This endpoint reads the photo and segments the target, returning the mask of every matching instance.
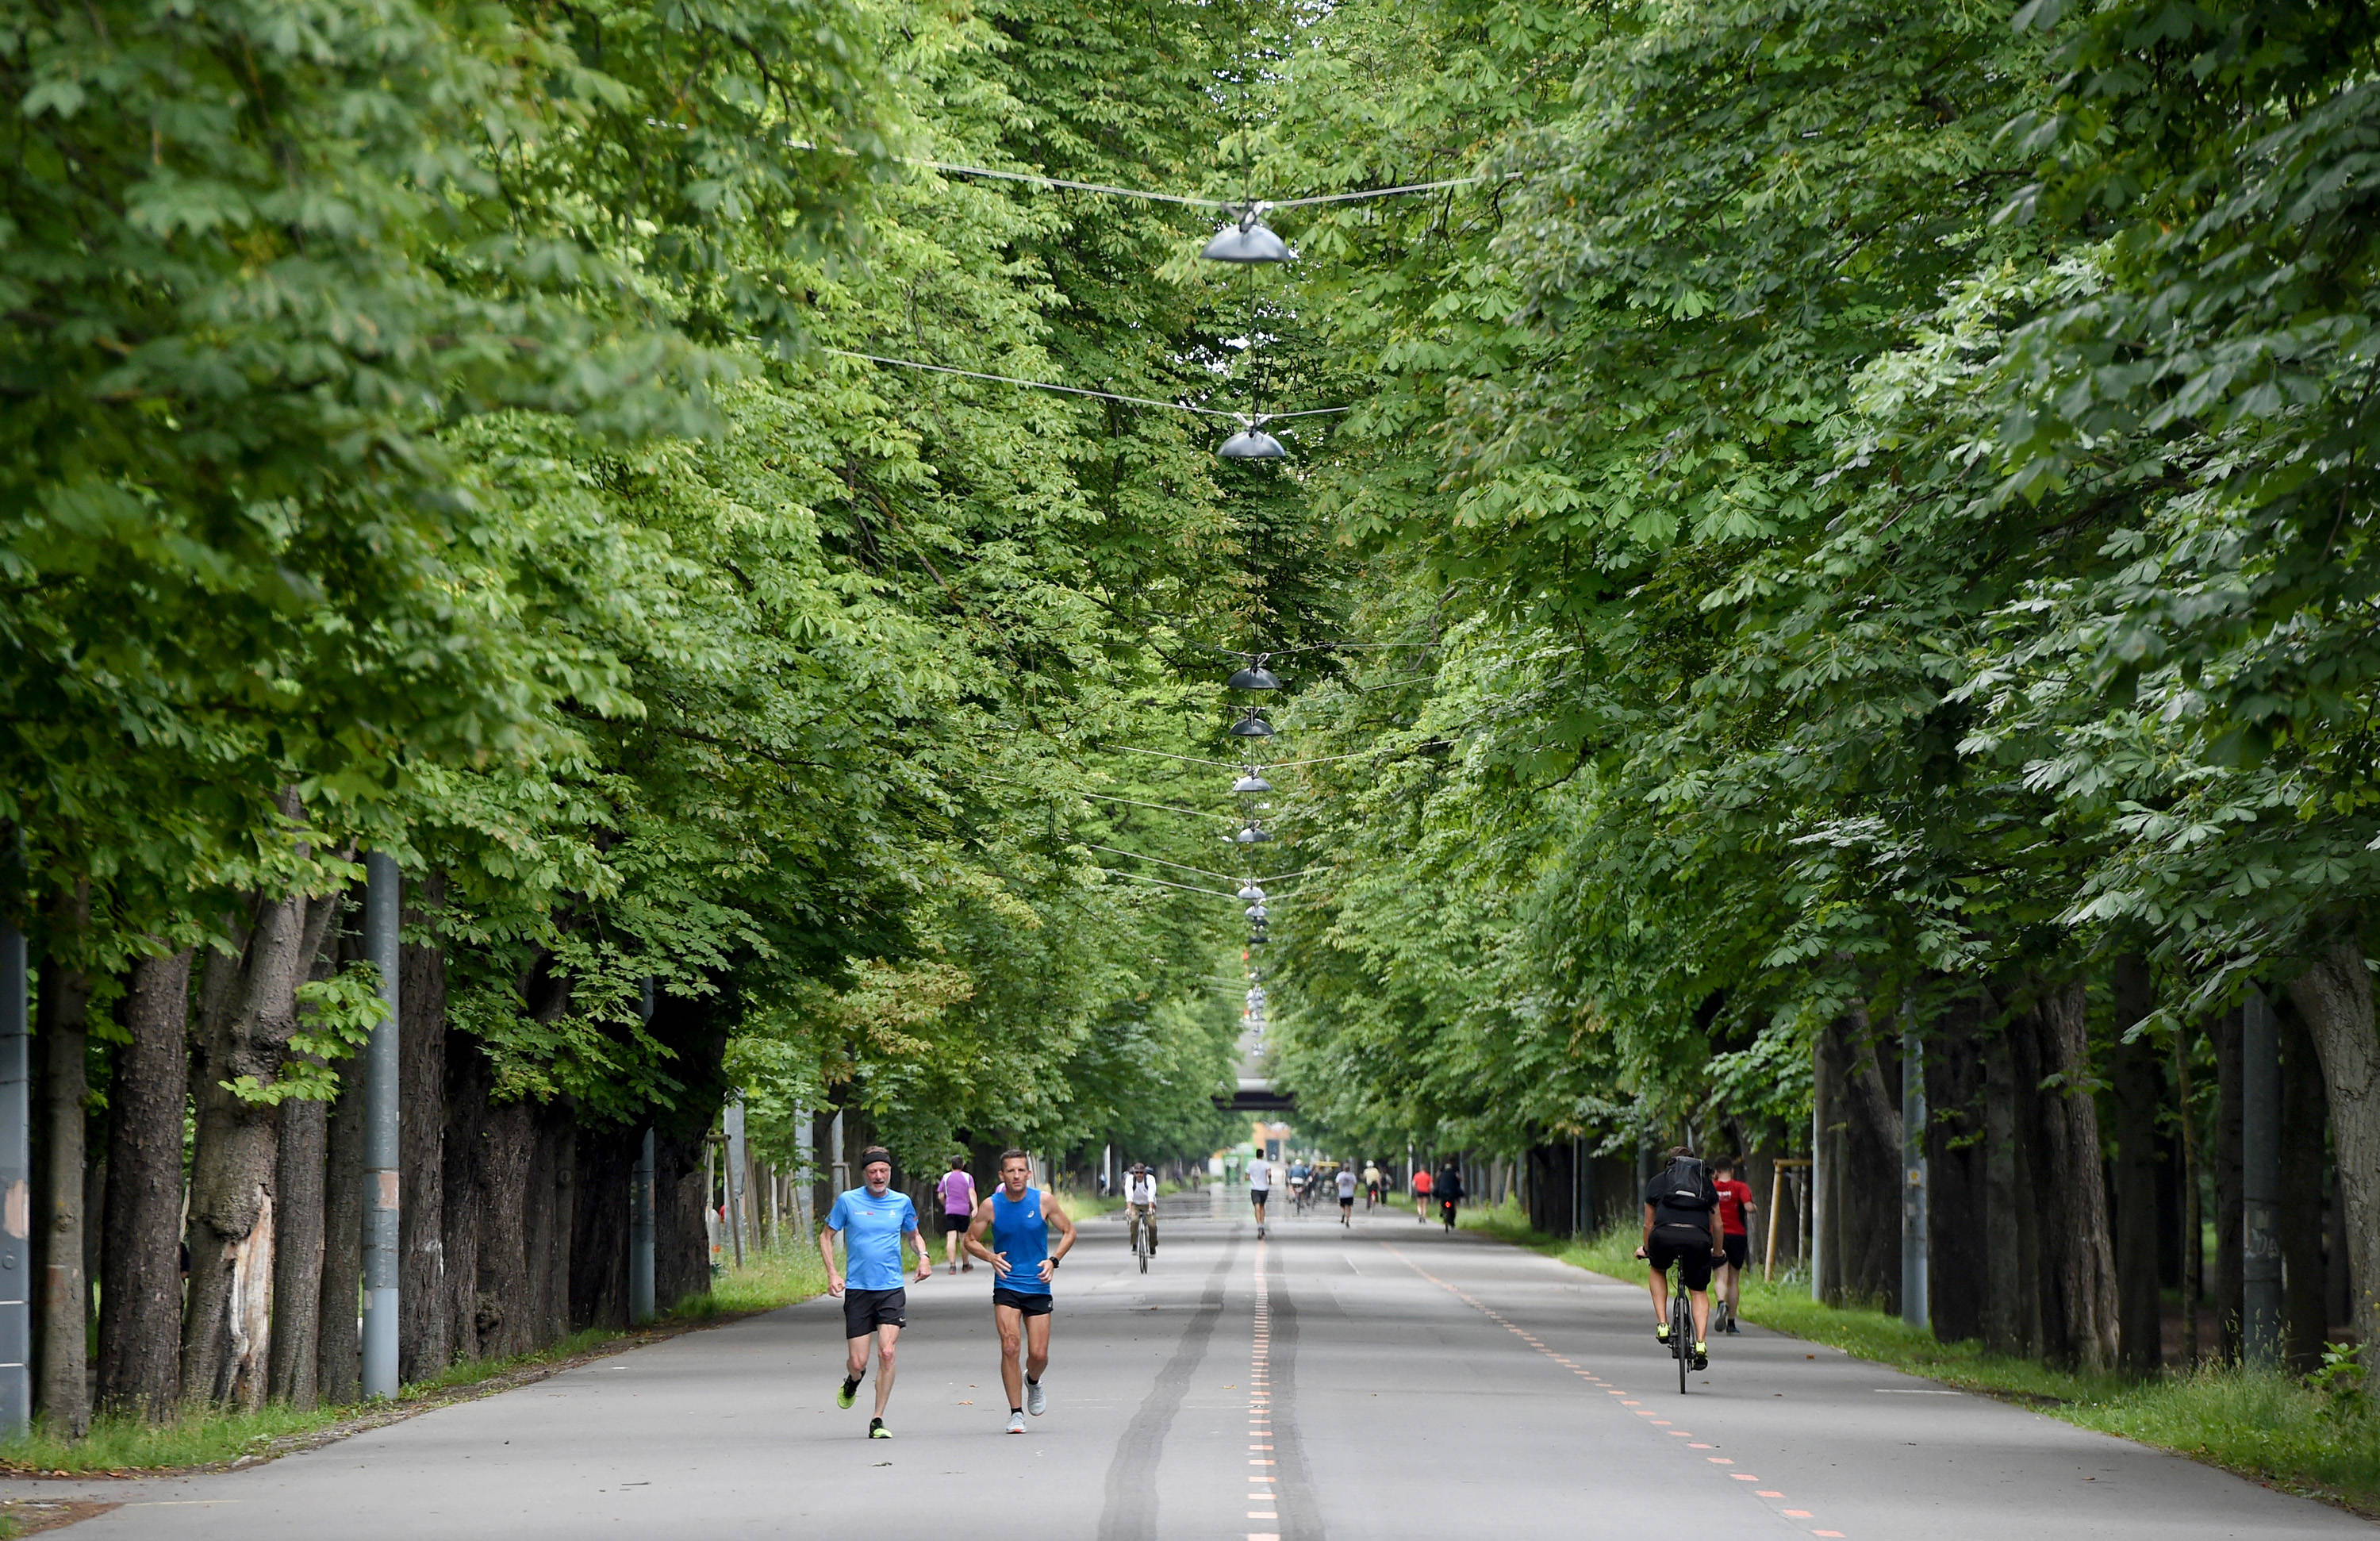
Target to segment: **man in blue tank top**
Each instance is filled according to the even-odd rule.
[[[891,1189],[892,1155],[881,1147],[870,1147],[862,1155],[863,1185],[839,1195],[818,1239],[826,1266],[830,1293],[844,1300],[848,1353],[847,1374],[836,1395],[839,1407],[850,1409],[866,1371],[871,1340],[878,1354],[875,1413],[868,1428],[869,1438],[890,1438],[882,1420],[894,1380],[896,1341],[905,1322],[905,1296],[902,1245],[905,1238],[916,1246],[920,1281],[931,1276],[930,1256],[911,1199]],[[836,1268],[835,1241],[844,1239],[847,1270]]]
[[[1047,1365],[1052,1296],[1050,1280],[1075,1239],[1075,1226],[1052,1195],[1030,1187],[1031,1159],[1023,1150],[1009,1149],[1001,1157],[1001,1184],[978,1208],[966,1239],[968,1253],[990,1263],[995,1274],[993,1299],[995,1321],[1002,1346],[1002,1377],[1012,1407],[1007,1433],[1024,1434],[1026,1412],[1039,1416],[1047,1408],[1040,1378]],[[1052,1227],[1060,1233],[1055,1248],[1050,1244]]]

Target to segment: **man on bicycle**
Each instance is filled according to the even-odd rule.
[[[1717,1190],[1702,1162],[1682,1145],[1670,1149],[1667,1165],[1646,1184],[1643,1194],[1643,1240],[1636,1255],[1648,1263],[1648,1285],[1655,1315],[1657,1341],[1670,1347],[1670,1329],[1668,1318],[1668,1268],[1675,1263],[1689,1294],[1693,1327],[1692,1366],[1696,1372],[1707,1368],[1706,1339],[1710,1307],[1708,1291],[1715,1262],[1726,1256]]]
[[[1379,1168],[1375,1160],[1367,1159],[1363,1173],[1366,1213],[1382,1201],[1383,1194],[1383,1177]]]
[[[1147,1251],[1152,1256],[1157,1248],[1156,1180],[1146,1163],[1135,1163],[1125,1183],[1129,1228],[1146,1227]]]

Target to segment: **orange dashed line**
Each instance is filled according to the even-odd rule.
[[[1747,1482],[1756,1482],[1760,1480],[1757,1476],[1754,1475],[1737,1473],[1738,1474],[1729,1474],[1732,1480]]]
[[[1781,1511],[1786,1517],[1807,1518],[1812,1517],[1812,1511],[1802,1510],[1788,1509]]]
[[[1730,1465],[1734,1463],[1731,1458],[1724,1458],[1713,1456],[1705,1458],[1711,1463],[1726,1465]]]
[[[1822,1537],[1840,1538],[1845,1534],[1839,1531],[1823,1529],[1818,1529],[1812,1532],[1814,1535]]]
[[[1779,1490],[1760,1490],[1755,1496],[1770,1499],[1780,1499],[1784,1496]]]

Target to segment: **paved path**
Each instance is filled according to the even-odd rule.
[[[73,1528],[76,1537],[723,1537],[798,1535],[1203,1541],[1728,1535],[2141,1541],[2370,1535],[2362,1521],[2196,1465],[1755,1329],[1716,1344],[1713,1368],[1680,1398],[1641,1292],[1390,1210],[1342,1231],[1332,1217],[1281,1220],[1259,1244],[1236,1192],[1173,1199],[1152,1272],[1136,1274],[1116,1223],[1093,1223],[1060,1279],[1048,1412],[1024,1438],[1006,1438],[985,1270],[913,1287],[888,1443],[864,1439],[869,1393],[848,1414],[832,1407],[842,1350],[839,1308],[823,1300],[655,1345],[241,1473],[175,1481],[0,1484],[0,1495],[122,1499],[123,1506]]]

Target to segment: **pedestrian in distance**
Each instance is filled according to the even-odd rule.
[[[1433,1182],[1431,1191],[1436,1197],[1446,1232],[1451,1234],[1456,1228],[1458,1208],[1466,1193],[1458,1164],[1451,1159],[1444,1164]]]
[[[1342,1167],[1336,1175],[1335,1182],[1342,1227],[1351,1228],[1354,1196],[1358,1179],[1351,1168]]]
[[[1431,1199],[1433,1183],[1430,1172],[1424,1165],[1416,1164],[1412,1178],[1412,1187],[1415,1197],[1417,1222],[1427,1224]]]
[[[1666,1167],[1647,1183],[1643,1193],[1643,1240],[1636,1254],[1648,1264],[1648,1282],[1656,1320],[1656,1341],[1670,1347],[1670,1336],[1666,1296],[1669,1267],[1677,1266],[1689,1294],[1694,1341],[1691,1352],[1694,1370],[1707,1369],[1706,1339],[1710,1307],[1708,1291],[1715,1262],[1726,1256],[1717,1192],[1701,1161],[1683,1145],[1670,1148]]]
[[[952,1156],[949,1162],[950,1170],[938,1181],[938,1193],[943,1207],[939,1225],[946,1245],[946,1267],[955,1271],[971,1271],[976,1264],[965,1255],[964,1241],[978,1199],[974,1177],[965,1170],[965,1157]]]
[[[1738,1317],[1742,1275],[1748,1264],[1749,1219],[1757,1207],[1751,1184],[1737,1179],[1733,1159],[1722,1157],[1712,1165],[1713,1186],[1717,1193],[1725,1256],[1718,1270],[1718,1332],[1739,1336]]]
[[[1264,1239],[1267,1233],[1267,1210],[1273,1185],[1272,1167],[1269,1161],[1260,1158],[1251,1165],[1249,1171],[1250,1195],[1259,1240]]]
[[[905,1239],[917,1249],[919,1282],[931,1277],[930,1245],[920,1231],[915,1206],[906,1195],[891,1190],[892,1156],[881,1147],[870,1147],[861,1156],[863,1184],[838,1196],[819,1235],[819,1245],[826,1266],[830,1294],[843,1299],[848,1353],[846,1376],[836,1395],[837,1405],[848,1410],[867,1372],[871,1341],[876,1354],[875,1410],[867,1434],[869,1438],[890,1438],[882,1419],[894,1384],[896,1342],[905,1323],[905,1294],[902,1248]],[[839,1237],[844,1245],[845,1268],[836,1267],[835,1244]]]
[[[1053,1195],[1030,1187],[1031,1159],[1023,1150],[1010,1149],[1001,1155],[1001,1184],[978,1207],[965,1244],[970,1254],[990,1263],[994,1272],[993,1311],[1002,1351],[1001,1374],[1012,1407],[1006,1433],[1024,1434],[1027,1412],[1038,1417],[1046,1411],[1047,1398],[1039,1381],[1048,1365],[1053,1276],[1075,1239],[1075,1229]],[[1060,1238],[1053,1248],[1050,1237],[1053,1228]]]

